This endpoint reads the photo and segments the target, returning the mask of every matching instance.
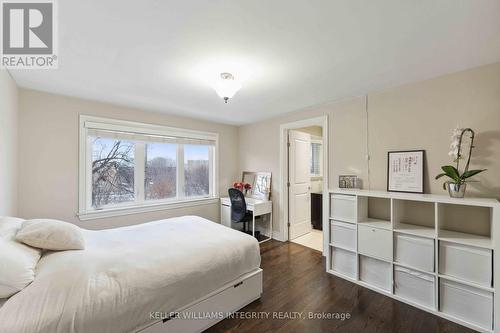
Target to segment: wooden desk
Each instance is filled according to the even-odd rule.
[[[268,238],[259,242],[260,243],[272,239],[272,201],[268,200],[262,200],[251,198],[245,198],[247,206],[247,210],[252,212],[253,217],[252,222],[252,235],[255,236],[255,217],[269,214],[269,233]],[[221,224],[222,224],[228,227],[232,227],[231,216],[231,203],[229,197],[224,197],[220,199],[221,201]]]

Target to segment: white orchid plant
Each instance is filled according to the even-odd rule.
[[[453,161],[456,162],[460,158],[459,153],[460,140],[462,132],[465,130],[457,126],[452,132],[450,148],[448,155],[453,158]]]
[[[436,179],[446,176],[451,179],[451,183],[461,184],[465,183],[467,179],[480,173],[487,170],[483,169],[469,170],[469,166],[472,153],[474,137],[475,134],[473,130],[469,128],[461,128],[457,126],[453,131],[450,148],[448,155],[453,158],[453,160],[456,164],[456,166],[448,165],[442,166],[443,173],[438,174],[435,178]],[[463,158],[463,148],[468,148],[468,158],[462,174],[459,170],[460,162]],[[470,132],[470,141],[468,147],[462,147],[464,135]],[[443,183],[443,188],[446,189],[446,185],[448,182]]]

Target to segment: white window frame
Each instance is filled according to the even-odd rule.
[[[219,199],[219,188],[218,184],[219,174],[219,134],[143,123],[82,115],[80,115],[79,148],[79,207],[77,215],[81,221],[140,213],[185,207],[218,203]],[[209,196],[197,197],[184,197],[184,168],[177,168],[177,196],[173,198],[157,200],[144,200],[144,179],[145,165],[136,162],[134,172],[136,200],[132,203],[124,203],[101,207],[97,209],[93,208],[91,203],[92,193],[91,175],[92,143],[88,133],[89,128],[96,129],[172,137],[177,137],[201,140],[215,141],[215,145],[210,147],[213,158],[209,171],[210,179]],[[145,151],[145,143],[138,141],[135,147],[135,159],[144,159]],[[177,160],[184,164],[183,149],[179,149],[182,144],[177,145]]]
[[[322,137],[318,136],[311,135],[311,146],[314,142],[314,144],[320,144],[319,155],[318,153],[319,161],[319,172],[320,173],[316,174],[311,173],[310,176],[312,178],[322,178],[323,176],[323,149],[324,149],[323,145],[323,141]]]

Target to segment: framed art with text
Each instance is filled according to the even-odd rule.
[[[387,175],[387,191],[395,192],[418,193],[424,193],[423,184],[424,155],[425,151],[423,150],[412,150],[408,151],[392,151],[388,152]]]

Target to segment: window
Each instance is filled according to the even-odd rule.
[[[311,150],[310,171],[311,177],[322,177],[322,156],[323,154],[322,141],[317,139],[312,139],[311,142]]]
[[[161,209],[186,205],[201,204],[217,198],[216,188],[216,158],[218,134],[200,132],[159,126],[82,116],[80,131],[81,140],[80,153],[80,196],[79,213],[80,219],[86,219],[126,214],[130,212],[135,212]]]
[[[185,197],[200,196],[205,196],[209,194],[210,190],[209,178],[210,170],[210,155],[209,146],[203,145],[184,145],[184,165],[185,187]]]
[[[135,200],[134,185],[134,143],[130,141],[120,140],[95,136],[91,136],[92,148],[92,206],[97,207],[125,202],[130,202]]]
[[[172,198],[176,197],[177,191],[177,145],[171,144],[153,143],[146,143],[145,170],[145,200],[154,200]]]

